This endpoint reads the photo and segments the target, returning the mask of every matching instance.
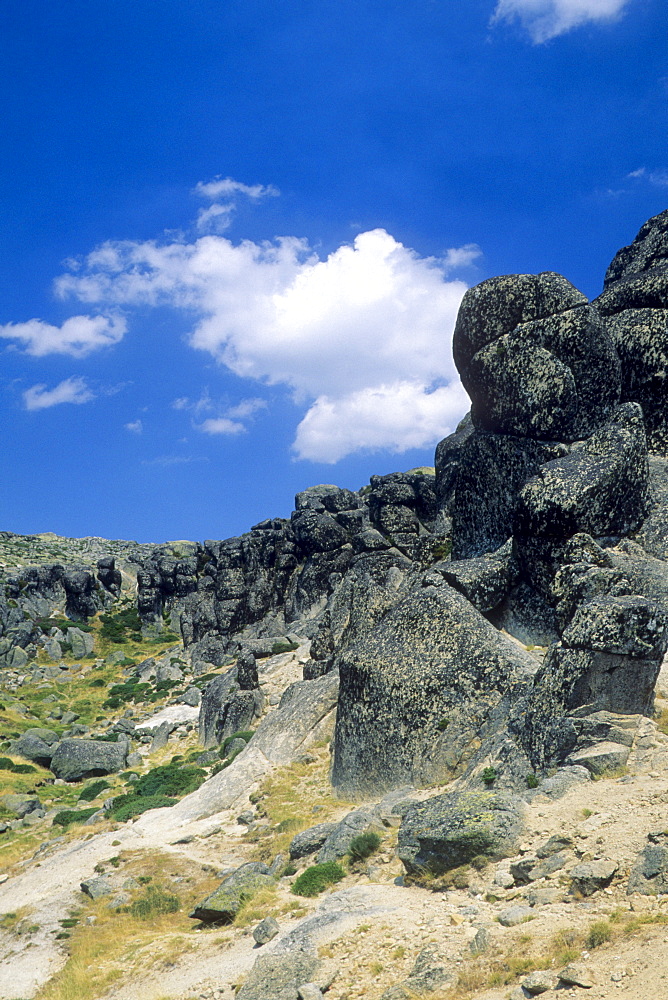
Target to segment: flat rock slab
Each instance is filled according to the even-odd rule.
[[[515,905],[501,912],[498,917],[498,920],[501,925],[507,927],[514,927],[524,922],[528,917],[532,916],[531,906]]]
[[[619,744],[605,741],[580,751],[570,754],[567,760],[567,764],[586,767],[593,776],[598,776],[625,766],[630,754],[630,748]]]

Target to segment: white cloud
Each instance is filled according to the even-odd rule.
[[[207,418],[201,425],[196,425],[197,429],[204,433],[212,435],[235,435],[244,432],[246,429],[242,423],[223,417],[216,418]]]
[[[609,23],[619,18],[631,0],[499,0],[491,19],[493,24],[500,21],[519,20],[523,28],[527,30],[533,42],[539,44],[588,23]]]
[[[653,186],[658,187],[668,187],[668,170],[664,168],[649,170],[643,166],[627,174],[627,178],[639,180],[643,179]]]
[[[98,349],[116,344],[121,341],[127,329],[125,319],[114,316],[92,316],[79,315],[68,318],[59,328],[36,318],[23,323],[10,323],[0,326],[0,337],[19,341],[28,354],[40,357],[52,354],[64,354],[79,358],[83,357]]]
[[[137,434],[141,434],[143,431],[143,424],[140,418],[134,421],[124,424],[124,428],[130,432]]]
[[[95,395],[88,386],[84,378],[70,377],[49,390],[45,384],[37,384],[24,391],[23,396],[25,408],[30,411],[40,410],[64,403],[81,404],[94,400]]]
[[[260,398],[249,398],[240,401],[240,403],[228,409],[226,414],[230,417],[241,419],[248,419],[259,411],[267,408],[267,402]]]
[[[482,256],[482,250],[476,243],[470,243],[458,248],[449,248],[445,253],[443,260],[444,266],[448,272],[455,269],[469,266]]]
[[[460,280],[445,280],[448,267],[472,262],[480,252],[473,244],[446,252],[443,259],[423,258],[381,229],[358,234],[352,245],[342,245],[322,261],[305,241],[290,236],[259,244],[247,241],[236,244],[221,236],[206,235],[193,242],[125,242],[104,244],[90,255],[76,273],[65,274],[55,283],[58,294],[101,306],[171,305],[198,316],[188,338],[192,347],[210,354],[239,377],[288,386],[297,402],[311,404],[294,446],[299,456],[328,461],[365,448],[389,447],[396,451],[432,443],[449,430],[466,409],[451,354],[451,338],[458,307],[467,285]],[[247,401],[245,413],[220,409],[198,427],[205,433],[240,433],[234,425],[249,415]],[[322,430],[339,415],[335,447],[322,441]],[[173,402],[174,408],[205,412],[201,399],[196,405],[184,397]]]
[[[398,452],[411,448],[424,448],[448,434],[469,406],[468,396],[458,382],[429,391],[423,385],[400,381],[393,384],[360,390],[338,399],[318,398],[299,425],[293,447],[298,458],[333,464],[352,451],[383,449]]]
[[[209,182],[199,182],[194,189],[195,194],[213,202],[208,208],[199,210],[197,221],[197,228],[202,231],[222,232],[230,226],[239,196],[246,197],[255,202],[267,197],[278,196],[280,192],[273,185],[247,185],[229,178],[222,179],[218,177]],[[218,200],[222,198],[226,200],[222,202]]]

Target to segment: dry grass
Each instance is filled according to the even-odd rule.
[[[315,824],[322,823],[338,817],[351,806],[334,797],[329,780],[329,751],[322,745],[312,751],[315,761],[311,763],[296,762],[289,766],[276,770],[265,779],[258,792],[252,796],[252,801],[257,804],[258,812],[269,822],[266,828],[249,832],[245,837],[246,842],[253,844],[252,860],[271,862],[278,853],[287,854],[289,845],[295,834]],[[317,802],[319,809],[314,814],[311,804]]]
[[[82,906],[79,924],[71,929],[67,945],[69,955],[64,968],[45,985],[37,995],[37,1000],[97,1000],[115,983],[131,980],[138,972],[167,971],[174,966],[182,955],[197,948],[197,939],[193,937],[194,923],[188,915],[195,903],[214,889],[218,881],[196,864],[182,857],[159,852],[126,852],[120,855],[119,869],[125,877],[131,875],[144,883],[133,894],[135,898],[141,897],[146,885],[162,887],[166,892],[179,896],[180,908],[178,912],[152,914],[149,919],[142,919],[127,912],[109,910],[107,898]],[[86,918],[94,917],[94,923],[87,923]]]

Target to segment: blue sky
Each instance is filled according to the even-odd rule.
[[[322,481],[358,489],[371,475],[432,463],[434,444],[454,427],[468,406],[452,363],[450,343],[457,307],[465,288],[495,274],[557,270],[593,298],[613,253],[668,204],[668,10],[664,0],[221,0],[5,0],[0,11],[0,81],[3,111],[0,241],[0,391],[5,443],[0,495],[0,530],[161,540],[229,536],[268,516],[288,516],[295,491]]]

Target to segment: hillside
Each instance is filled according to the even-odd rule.
[[[558,273],[504,276],[467,291],[454,334],[454,358],[472,402],[471,414],[436,449],[435,466],[374,477],[357,492],[323,484],[298,493],[292,518],[263,520],[239,538],[161,544],[0,534],[0,783],[0,996],[3,1000],[210,999],[253,1000],[411,1000],[498,1000],[539,995],[656,997],[665,992],[668,909],[668,408],[668,211],[649,221],[609,265],[602,295],[592,303]]]

